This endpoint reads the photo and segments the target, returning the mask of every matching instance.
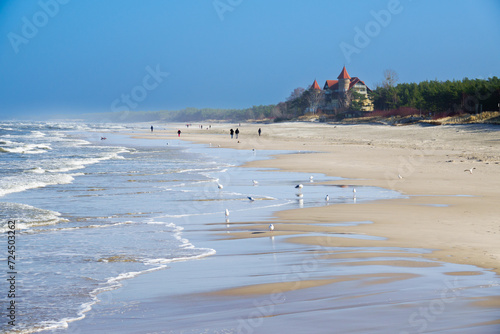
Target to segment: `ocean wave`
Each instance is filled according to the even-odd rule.
[[[0,152],[7,153],[33,154],[38,154],[47,152],[47,151],[52,149],[51,145],[46,143],[40,144],[27,144],[12,142],[10,142],[10,147],[6,146],[0,147]]]
[[[31,131],[31,136],[37,138],[44,137],[46,136],[45,133],[43,133],[39,131],[38,131],[34,130],[36,131]]]
[[[28,174],[23,175],[23,177],[17,177],[13,176],[7,177],[0,179],[0,197],[4,196],[10,193],[21,192],[29,189],[40,188],[50,185],[63,184],[67,184],[71,183],[74,179],[72,175],[66,174],[46,174],[48,173],[41,174],[33,173],[32,175]]]
[[[43,168],[38,167],[32,168],[26,171],[29,172],[38,174],[42,174],[46,172]]]
[[[52,225],[68,221],[61,217],[61,213],[54,211],[39,208],[25,204],[5,202],[0,202],[0,211],[11,220],[16,220],[16,230],[24,230],[39,226]],[[8,231],[7,222],[1,222],[4,224],[0,226],[0,233],[4,233]]]
[[[145,258],[137,258],[138,261],[149,267],[142,270],[131,270],[117,273],[110,277],[101,278],[97,280],[98,286],[88,293],[90,300],[81,303],[74,316],[66,317],[59,320],[49,321],[45,321],[40,323],[34,327],[30,328],[27,332],[32,332],[62,329],[68,328],[71,322],[82,320],[86,317],[86,313],[90,311],[95,304],[106,300],[107,297],[105,293],[121,288],[123,285],[123,281],[135,278],[140,275],[160,270],[166,268],[168,263],[199,259],[216,254],[216,250],[204,248],[196,248],[185,239],[181,235],[183,228],[171,223],[165,222],[151,221],[144,224],[163,225],[172,229],[177,238],[182,241],[180,249],[188,249],[182,245],[187,245],[192,251],[190,255],[185,252],[181,255],[171,257]],[[137,263],[135,261],[130,263]]]

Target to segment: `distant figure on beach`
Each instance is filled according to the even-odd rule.
[[[258,131],[258,135],[261,136],[261,128],[259,128]]]
[[[232,129],[230,129],[230,134],[232,140],[233,138],[234,130]]]
[[[180,128],[177,132],[178,133],[178,137],[180,137],[181,133],[181,132]]]
[[[236,139],[238,139],[239,131],[239,129],[237,128],[234,133],[235,133]]]
[[[153,126],[151,126],[151,132],[153,132]]]

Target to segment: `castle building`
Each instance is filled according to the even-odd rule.
[[[330,112],[341,109],[343,107],[347,107],[351,100],[347,98],[349,92],[355,92],[363,96],[357,99],[363,102],[362,111],[373,111],[373,104],[368,94],[371,91],[364,82],[357,77],[351,77],[344,66],[341,72],[337,78],[337,80],[326,80],[326,81],[323,87],[324,97],[324,103],[318,108],[326,112]],[[316,89],[320,89],[316,79],[311,88]]]

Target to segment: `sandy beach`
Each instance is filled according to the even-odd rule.
[[[226,147],[240,149],[271,150],[280,149],[315,153],[279,155],[272,160],[255,161],[248,166],[273,168],[310,173],[319,173],[346,178],[334,185],[376,186],[395,190],[411,197],[407,199],[361,204],[354,210],[349,204],[280,212],[277,216],[277,223],[282,225],[352,221],[373,221],[373,224],[344,228],[335,228],[337,232],[353,232],[386,237],[384,241],[359,241],[331,240],[337,245],[340,241],[346,246],[364,245],[425,248],[434,250],[425,257],[449,262],[474,265],[500,273],[500,206],[500,133],[496,127],[482,126],[444,126],[430,127],[414,126],[394,127],[378,125],[329,125],[305,123],[286,123],[266,125],[241,124],[239,139],[229,139],[229,128],[238,128],[237,124],[216,124],[209,128],[200,129],[195,125],[182,128],[181,139],[209,144],[213,147]],[[161,130],[140,137],[173,138]],[[318,243],[314,238],[300,237],[293,241],[303,243]],[[262,135],[258,136],[258,128],[262,128]],[[474,168],[471,174],[466,170]],[[317,225],[312,229],[322,229]]]
[[[284,171],[326,174],[344,179],[325,182],[326,186],[347,191],[352,198],[344,203],[278,211],[271,220],[275,227],[273,233],[267,230],[268,221],[232,222],[228,229],[219,224],[208,226],[205,246],[217,249],[217,254],[195,264],[188,262],[175,264],[175,270],[160,271],[139,276],[113,294],[111,306],[124,305],[121,315],[108,314],[110,305],[97,304],[84,320],[75,325],[84,332],[112,332],[126,324],[129,333],[303,333],[420,333],[430,331],[448,333],[497,333],[500,329],[500,279],[499,207],[500,193],[500,134],[497,129],[485,126],[393,127],[378,125],[333,125],[305,123],[264,124],[211,124],[210,128],[197,126],[155,124],[155,132],[142,131],[131,136],[176,143],[178,128],[182,131],[180,139],[205,144],[214,149],[229,148],[248,150],[289,150],[297,153],[276,155],[273,159],[253,161],[245,166],[253,168],[275,168],[277,173]],[[405,198],[362,202],[365,187],[377,187],[399,191]],[[240,129],[239,139],[229,137],[229,128]],[[304,189],[315,184],[304,179]],[[478,295],[468,293],[478,288],[483,292]],[[355,187],[358,203],[352,194]],[[362,316],[365,321],[355,320]]]

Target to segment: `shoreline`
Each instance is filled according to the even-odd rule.
[[[304,124],[288,124],[286,129],[263,128],[265,133],[274,130],[267,136],[246,136],[249,130],[257,130],[259,126],[242,124],[239,139],[231,140],[227,134],[230,124],[219,124],[208,130],[183,131],[180,139],[207,145],[206,152],[219,147],[262,150],[294,151],[299,153],[280,153],[272,159],[256,160],[237,167],[263,168],[272,173],[292,171],[316,173],[313,184],[304,181],[304,195],[316,190],[316,197],[333,187],[330,195],[345,199],[341,204],[316,201],[319,206],[276,211],[266,219],[208,223],[183,230],[183,236],[198,246],[216,249],[218,253],[199,261],[178,262],[168,270],[160,270],[125,281],[123,287],[108,294],[104,303],[97,303],[84,319],[69,326],[87,332],[119,332],[125,325],[130,333],[154,332],[183,333],[244,333],[309,332],[313,321],[316,333],[331,333],[332,326],[341,333],[358,332],[385,333],[389,331],[416,332],[424,324],[438,330],[474,328],[475,333],[490,333],[498,329],[499,283],[497,266],[482,249],[495,250],[494,232],[489,240],[492,244],[474,244],[475,237],[483,241],[484,229],[495,223],[497,208],[493,206],[479,218],[492,220],[471,236],[470,225],[452,227],[454,234],[442,231],[458,218],[465,220],[464,210],[481,210],[497,197],[495,181],[484,194],[478,195],[484,184],[476,185],[470,177],[462,185],[454,181],[455,187],[442,187],[455,178],[481,175],[482,167],[470,174],[464,173],[462,165],[457,164],[457,172],[438,182],[446,172],[434,173],[427,184],[422,181],[435,162],[436,157],[429,155],[418,164],[419,168],[399,179],[397,167],[386,174],[387,166],[400,158],[419,157],[417,147],[404,156],[407,137],[397,146],[394,138],[385,137],[385,128],[357,127],[342,127],[343,133],[330,133],[337,127],[319,126]],[[158,131],[161,125],[156,125],[154,134],[146,130],[125,134],[133,138],[167,140],[168,145],[178,143],[177,128]],[[371,186],[397,190],[408,198],[366,201]],[[359,129],[384,136],[379,140],[371,133],[371,145],[358,143]],[[358,202],[352,199],[352,187],[357,189]],[[361,315],[365,321],[343,321]],[[432,320],[419,314],[422,309],[430,313]],[[271,233],[266,226],[271,222],[277,228]],[[498,167],[496,159],[490,158],[489,166]],[[318,136],[325,136],[325,142],[314,141]],[[310,174],[304,174],[296,180],[307,179]],[[351,177],[331,180],[329,176]],[[296,132],[292,139],[289,135],[291,128]],[[461,194],[456,197],[457,183]],[[353,160],[360,163],[353,169]],[[321,186],[319,194],[314,187]]]
[[[421,248],[433,251],[423,257],[451,263],[474,265],[500,274],[500,248],[498,244],[500,208],[496,204],[500,199],[500,143],[500,132],[488,126],[394,127],[375,125],[332,125],[300,123],[287,123],[267,125],[255,124],[241,124],[239,139],[230,139],[228,132],[230,126],[237,129],[238,125],[218,123],[207,129],[178,127],[182,130],[181,138],[162,130],[133,136],[142,138],[161,139],[181,139],[225,148],[267,150],[304,150],[307,154],[281,154],[272,159],[250,162],[244,166],[262,168],[276,168],[286,171],[316,173],[345,178],[332,183],[336,185],[375,186],[398,191],[409,198],[356,204],[356,212],[350,204],[338,204],[331,206],[280,211],[275,215],[277,224],[309,224],[320,221],[372,221],[374,224],[361,224],[355,227],[335,227],[337,233],[360,233],[387,238],[383,241],[369,240],[349,240],[348,245],[354,247],[362,245]],[[333,238],[331,242],[346,245],[345,239]],[[315,243],[305,237],[299,237],[299,242]],[[257,128],[262,128],[262,137],[257,135]],[[472,175],[464,170],[475,167]],[[240,238],[251,237],[240,232]]]

